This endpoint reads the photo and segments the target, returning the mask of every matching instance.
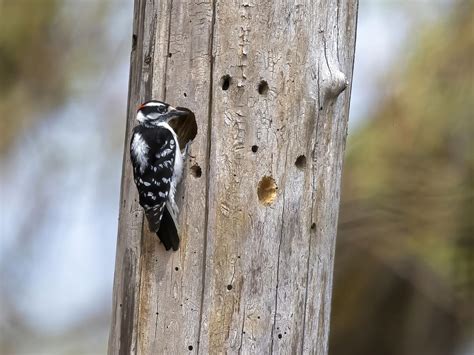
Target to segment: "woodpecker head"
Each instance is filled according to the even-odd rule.
[[[144,103],[138,107],[137,114],[137,119],[141,125],[149,126],[156,125],[161,122],[167,122],[174,118],[188,115],[189,112],[180,110],[169,105],[169,104],[159,101],[155,100],[151,100]]]

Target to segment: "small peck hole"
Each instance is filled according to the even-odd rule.
[[[277,190],[278,188],[275,181],[272,177],[268,176],[264,176],[260,181],[258,185],[257,192],[258,198],[261,203],[267,206],[271,205],[275,201],[277,194]]]
[[[299,156],[298,156],[295,162],[295,165],[298,169],[303,170],[306,166],[306,159],[305,155],[301,155]]]
[[[227,290],[230,290],[228,291],[232,290],[233,286],[229,284],[228,286],[227,284]]]
[[[227,90],[229,89],[231,81],[231,76],[227,74],[221,78],[221,84],[222,90],[226,91]]]
[[[258,151],[258,146],[257,145],[253,145],[251,148],[252,152],[255,153]]]
[[[261,80],[258,86],[258,93],[261,95],[266,95],[269,89],[268,84],[265,80]]]
[[[188,348],[189,351],[192,351],[193,350],[193,346],[191,345],[189,345]]]
[[[200,166],[196,164],[190,168],[192,176],[194,176],[196,178],[200,178],[202,175],[202,170]]]

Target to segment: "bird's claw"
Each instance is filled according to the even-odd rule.
[[[194,159],[196,157],[189,154],[190,146],[190,144],[193,142],[189,141],[191,142],[186,143],[183,155],[184,158],[188,157],[188,156]]]

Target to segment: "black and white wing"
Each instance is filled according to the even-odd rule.
[[[170,214],[166,205],[169,199],[171,184],[174,168],[176,143],[171,131],[163,127],[147,128],[140,126],[136,126],[133,132],[130,149],[133,168],[134,178],[139,194],[139,204],[144,208],[149,227],[151,231],[156,232],[168,251],[171,248],[177,250],[179,243],[179,238],[174,221]]]

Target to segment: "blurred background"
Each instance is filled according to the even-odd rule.
[[[335,279],[331,326],[330,355],[361,354],[392,354],[465,355],[474,353],[474,144],[474,0],[360,0],[356,56],[335,265]],[[127,93],[133,7],[131,0],[0,0],[0,354],[105,354],[111,305]]]

